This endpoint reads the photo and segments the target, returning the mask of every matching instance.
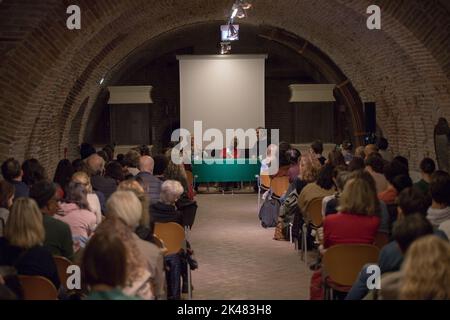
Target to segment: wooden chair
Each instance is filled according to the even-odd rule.
[[[73,264],[71,261],[64,257],[60,256],[54,256],[53,258],[57,268],[58,275],[60,282],[64,289],[68,290],[67,285],[67,280],[69,276],[67,273],[67,269]]]
[[[163,241],[159,237],[154,234],[153,237],[154,244],[158,246],[160,249],[163,255],[167,255],[168,251],[168,250],[165,245]]]
[[[33,276],[19,275],[19,280],[22,287],[24,296],[24,300],[57,300],[58,294],[57,290],[51,281],[44,277],[38,276]]]
[[[166,255],[174,254],[178,254],[182,249],[186,251],[187,247],[186,238],[186,230],[182,226],[178,224],[173,222],[167,223],[155,223],[154,233],[164,244],[167,249]],[[189,299],[192,299],[191,282],[191,272],[189,263],[187,263],[188,273],[188,293]]]
[[[302,249],[303,253],[302,258],[307,266],[307,235],[308,225],[311,225],[315,229],[317,234],[317,229],[321,227],[323,222],[322,209],[322,198],[316,198],[311,200],[308,205],[303,215],[304,222],[302,226]]]
[[[272,191],[274,199],[275,198],[281,198],[287,191],[289,187],[289,177],[285,176],[281,176],[283,177],[276,177],[271,180],[271,183],[270,187]]]
[[[357,278],[363,266],[369,263],[377,263],[379,254],[379,250],[376,246],[364,244],[345,244],[341,245],[336,245],[331,247],[326,250],[322,258],[323,272],[325,295],[325,299],[333,299],[333,290],[344,292],[348,292]]]
[[[390,242],[390,239],[388,234],[383,232],[378,232],[375,237],[374,243],[373,244],[381,251],[382,248]]]

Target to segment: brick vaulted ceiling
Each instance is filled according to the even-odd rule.
[[[22,159],[35,156],[52,169],[72,138],[81,141],[92,108],[100,89],[99,80],[133,51],[159,35],[175,29],[201,22],[225,20],[233,0],[72,0],[2,0],[0,6],[0,159],[12,156]],[[450,119],[450,14],[444,2],[436,0],[255,0],[246,23],[256,25],[267,25],[285,30],[312,43],[330,58],[352,83],[363,101],[377,102],[377,121],[395,151],[409,157],[414,164],[425,155],[434,156],[433,128],[440,116]],[[382,10],[382,31],[371,31],[366,28],[366,9],[371,4],[378,4]],[[66,28],[66,7],[72,4],[78,4],[82,11],[82,30],[70,31]],[[77,117],[75,131],[72,124]]]

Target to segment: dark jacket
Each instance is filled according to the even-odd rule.
[[[14,185],[15,189],[15,196],[14,194],[15,199],[22,197],[28,197],[29,195],[29,188],[25,183],[21,181],[16,181],[14,180],[9,182],[13,185]]]
[[[117,184],[115,180],[109,177],[99,176],[101,175],[91,176],[91,183],[95,191],[99,191],[103,193],[106,201],[108,199],[112,193],[114,193],[117,189]]]
[[[146,172],[139,172],[136,176],[141,178],[144,184],[144,190],[146,194],[147,194],[151,204],[159,201],[160,197],[162,181],[151,174],[152,173]]]
[[[152,224],[157,222],[160,223],[174,222],[183,225],[182,214],[175,206],[165,204],[159,201],[156,203],[152,204],[150,210]]]
[[[74,255],[73,248],[73,243],[71,230],[69,226],[65,223],[59,220],[47,215],[43,215],[43,223],[46,235],[44,245],[53,255],[62,256],[72,260]]]
[[[0,238],[0,265],[12,266],[16,268],[17,272],[21,275],[41,276],[50,280],[58,290],[60,283],[56,266],[52,256],[48,249],[42,246],[36,246],[26,250],[9,244],[8,240],[4,238]]]

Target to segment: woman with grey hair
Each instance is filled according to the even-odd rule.
[[[180,182],[175,180],[167,180],[161,185],[160,201],[151,205],[151,212],[152,222],[158,222],[162,223],[171,222],[175,222],[183,225],[181,212],[177,210],[176,203],[181,196],[184,192],[184,189]]]
[[[183,221],[183,213],[177,210],[176,203],[179,198],[180,198],[184,191],[183,187],[179,181],[171,180],[166,180],[161,187],[160,201],[151,205],[151,229],[154,230],[154,223],[164,223],[173,222],[184,226]],[[190,243],[187,243],[187,254],[183,251],[174,255],[166,256],[166,264],[169,266],[170,272],[168,276],[168,298],[172,300],[178,300],[181,296],[179,279],[180,281],[180,274],[183,280],[182,287],[183,287],[182,292],[184,293],[188,292],[187,273],[187,263],[191,265],[191,270],[195,270],[197,267],[197,262],[192,258],[193,252],[190,247]]]

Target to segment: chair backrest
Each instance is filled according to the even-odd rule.
[[[154,233],[157,237],[163,241],[167,249],[167,254],[177,254],[180,250],[184,248],[184,244],[185,236],[184,228],[180,225],[173,222],[167,223],[155,223]]]
[[[270,176],[265,174],[261,174],[260,177],[260,185],[265,188],[268,189],[271,187],[271,180]]]
[[[159,237],[154,234],[153,237],[153,243],[157,246],[159,247],[163,254],[164,255],[166,255],[168,251],[164,243],[164,241],[159,238]]]
[[[374,246],[376,246],[380,250],[386,245],[389,243],[390,239],[388,234],[383,232],[378,232],[375,237],[374,242]]]
[[[287,191],[289,187],[289,177],[285,176],[281,176],[283,177],[276,177],[271,180],[271,184],[270,186],[272,191],[274,195],[280,197],[287,192]]]
[[[22,287],[24,296],[24,300],[57,300],[58,295],[57,290],[51,281],[44,277],[38,276],[33,276],[19,275],[19,280]]]
[[[316,198],[312,200],[311,200],[307,206],[307,208],[305,214],[308,221],[315,227],[319,227],[321,226],[323,221],[322,210],[322,199],[324,198]]]
[[[67,289],[67,280],[69,276],[67,272],[68,267],[73,264],[71,261],[64,257],[60,256],[54,256],[53,258],[57,268],[58,276],[62,286],[66,289]]]
[[[192,172],[187,170],[186,171],[187,181],[189,185],[193,186],[194,184],[194,177]]]
[[[352,286],[361,270],[364,265],[370,263],[375,263],[378,261],[379,249],[373,245],[361,244],[345,244],[341,245],[336,245],[329,248],[324,253],[322,261],[324,273],[331,278],[334,282],[344,286]]]

